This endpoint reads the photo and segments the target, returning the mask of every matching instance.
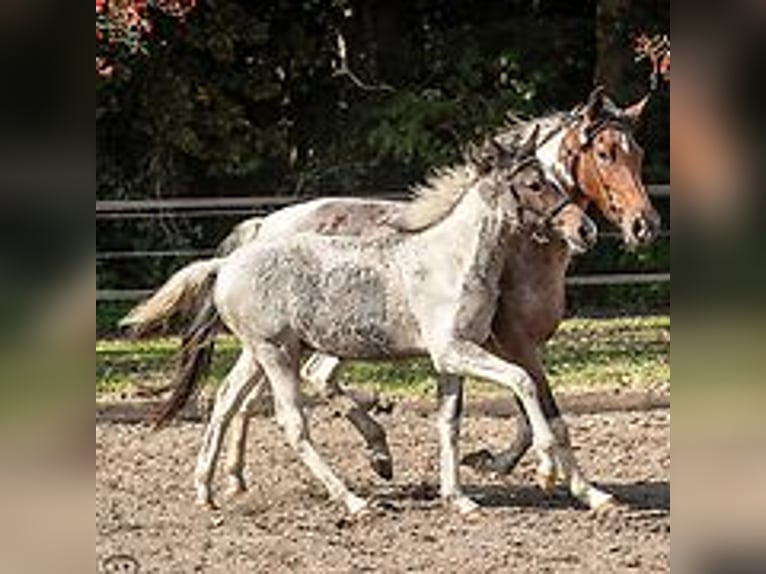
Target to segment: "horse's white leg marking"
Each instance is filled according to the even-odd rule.
[[[442,374],[438,379],[439,410],[437,420],[437,429],[439,437],[440,453],[440,486],[442,499],[447,503],[454,506],[460,513],[466,514],[476,510],[479,506],[462,492],[459,480],[459,462],[458,445],[460,430],[460,418],[462,409],[463,385],[462,377],[454,375]]]
[[[228,484],[226,490],[227,495],[231,496],[242,493],[246,490],[244,475],[245,454],[249,424],[252,412],[266,389],[267,383],[265,376],[261,375],[240,406],[230,423],[230,440],[228,447],[225,464],[226,479]]]
[[[211,418],[205,430],[195,469],[195,482],[197,503],[211,507],[212,501],[210,486],[223,436],[234,412],[252,386],[254,379],[260,371],[249,351],[243,350],[234,366],[228,374],[218,390]]]
[[[578,465],[572,449],[567,426],[561,417],[551,420],[551,426],[558,442],[557,457],[564,479],[568,484],[569,490],[574,497],[595,510],[614,504],[614,497],[610,494],[600,490],[588,482]]]
[[[557,471],[561,465],[550,452],[544,452],[538,451],[538,464],[536,472],[536,479],[539,487],[547,493],[551,493],[555,488],[558,475]]]
[[[274,397],[277,422],[283,429],[290,444],[304,463],[325,486],[333,499],[342,500],[351,514],[356,514],[367,508],[367,502],[351,492],[318,453],[311,440],[305,418],[299,403],[300,398],[299,383],[297,372],[297,360],[289,355],[283,350],[271,344],[263,343],[257,347],[257,356],[270,381]]]
[[[542,411],[534,383],[526,370],[517,365],[505,361],[493,355],[474,343],[467,341],[450,341],[432,356],[437,371],[477,377],[497,383],[511,389],[519,398],[528,414],[533,436],[533,447],[543,456],[552,454],[556,445],[556,439],[551,428]]]

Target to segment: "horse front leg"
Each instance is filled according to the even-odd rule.
[[[493,452],[487,448],[481,448],[465,455],[461,460],[461,464],[481,473],[490,473],[502,476],[507,476],[512,472],[532,445],[532,432],[527,415],[520,400],[514,397],[518,412],[514,418],[515,431],[514,436],[508,448],[497,452]]]
[[[431,354],[438,372],[476,377],[497,383],[512,390],[521,402],[528,417],[532,432],[532,445],[543,460],[555,461],[556,438],[550,425],[544,414],[537,392],[537,388],[531,377],[523,367],[506,361],[488,352],[480,346],[466,340],[454,340],[448,342]]]
[[[447,374],[441,374],[438,379],[438,384],[437,388],[439,407],[436,425],[439,437],[440,453],[440,488],[442,500],[462,514],[466,515],[478,509],[479,505],[464,494],[460,485],[459,479],[458,448],[463,399],[463,381],[461,377]]]
[[[571,444],[568,429],[553,395],[543,365],[540,349],[531,345],[516,345],[512,348],[520,358],[520,362],[528,371],[534,381],[543,412],[556,437],[558,446],[555,459],[541,455],[537,470],[537,482],[544,491],[552,492],[558,480],[564,481],[571,494],[590,508],[596,510],[608,507],[614,503],[613,497],[595,487],[586,479],[575,458]],[[498,467],[503,470],[504,463],[512,461],[519,451],[519,440],[518,435],[509,449],[498,454],[496,458]],[[517,419],[523,425],[528,419],[522,411]]]
[[[571,444],[567,426],[562,417],[551,420],[551,426],[560,445],[556,460],[557,466],[563,480],[567,485],[572,496],[586,505],[592,510],[599,512],[610,509],[617,504],[613,495],[599,489],[588,481],[577,463]]]
[[[480,472],[490,472],[505,476],[511,473],[532,444],[532,431],[527,414],[522,403],[518,397],[514,397],[517,405],[517,414],[514,418],[515,434],[508,448],[496,454],[485,448],[470,453],[462,459],[461,463]],[[537,349],[522,337],[507,337],[497,343],[498,354],[506,360],[519,364],[528,372],[534,384],[546,419],[551,421],[560,417],[560,413],[550,389]],[[549,485],[551,480],[555,480],[555,471],[554,460],[542,459],[538,471],[538,481],[543,485]]]

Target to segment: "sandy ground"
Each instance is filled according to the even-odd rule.
[[[604,516],[596,516],[571,501],[563,492],[548,496],[534,486],[534,459],[529,454],[512,476],[505,479],[481,476],[466,468],[461,475],[469,493],[485,506],[477,520],[467,520],[444,509],[437,498],[437,443],[433,417],[399,409],[380,418],[387,428],[395,462],[395,477],[391,484],[373,475],[367,464],[360,441],[343,419],[335,418],[327,407],[316,407],[311,415],[313,437],[319,448],[357,493],[375,498],[383,509],[371,519],[351,524],[290,450],[272,418],[257,418],[252,425],[248,448],[249,492],[210,514],[193,505],[192,470],[203,426],[184,422],[156,434],[139,425],[99,423],[96,427],[96,561],[118,554],[129,554],[140,564],[142,573],[337,572],[491,572],[536,573],[669,572],[670,520],[670,411],[664,410],[637,413],[614,413],[568,418],[578,457],[587,474],[626,503],[625,507]],[[466,417],[461,441],[463,452],[482,446],[501,447],[512,434],[508,420],[485,417]]]

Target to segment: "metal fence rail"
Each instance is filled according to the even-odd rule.
[[[259,196],[255,197],[233,197],[187,198],[148,200],[116,200],[96,201],[96,220],[160,219],[165,218],[211,218],[229,216],[252,217],[264,214],[300,201],[313,199],[309,197],[283,196]],[[670,273],[614,273],[567,277],[567,284],[575,286],[592,286],[670,283]],[[96,251],[96,261],[110,261],[175,257],[192,259],[212,256],[215,248],[205,249],[171,249],[151,251],[143,250],[119,251]],[[96,301],[128,301],[141,299],[149,295],[153,289],[116,289],[97,290]],[[649,195],[664,199],[670,197],[670,184],[647,185]],[[380,199],[400,200],[408,196],[400,192],[375,196]],[[621,235],[617,232],[600,232],[601,237],[615,238]],[[663,230],[662,236],[669,237],[669,230]],[[360,193],[358,197],[371,197]]]
[[[187,212],[180,214],[185,217],[189,216],[189,211],[202,211],[209,214],[215,210],[240,210],[263,209],[269,211],[298,202],[315,199],[311,197],[293,196],[257,196],[255,197],[227,197],[156,199],[148,200],[108,200],[96,201],[96,215],[97,219],[118,213],[131,214],[150,212],[159,212],[164,216],[168,216],[168,212]],[[649,194],[654,197],[670,197],[670,184],[654,184],[647,186]],[[399,200],[409,197],[406,192],[390,192],[392,193],[374,195],[378,199]],[[361,193],[358,197],[372,197],[373,195]]]

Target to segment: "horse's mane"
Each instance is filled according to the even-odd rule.
[[[551,134],[570,123],[580,112],[580,106],[570,111],[557,111],[551,112],[542,117],[532,118],[525,118],[515,114],[507,114],[507,121],[505,125],[497,130],[493,135],[494,139],[505,147],[512,148],[531,134],[535,127],[539,127],[539,140],[545,140]]]
[[[440,168],[428,175],[424,183],[414,187],[412,198],[389,224],[399,230],[411,232],[420,231],[430,227],[443,220],[466,193],[470,187],[479,177],[477,170],[469,163]]]
[[[429,175],[424,183],[413,188],[413,198],[393,219],[389,220],[388,224],[400,231],[414,232],[428,228],[444,219],[452,210],[479,176],[477,169],[469,163],[437,169]],[[535,128],[539,128],[538,145],[552,134],[582,117],[587,104],[581,104],[568,111],[553,111],[541,117],[528,119],[510,113],[506,125],[495,132],[492,138],[508,150],[514,150],[531,135]],[[604,104],[601,110],[602,120],[620,120],[620,110],[610,98],[604,96]]]
[[[535,127],[539,126],[539,137],[542,142],[552,133],[583,117],[587,104],[581,103],[567,111],[552,111],[543,116],[534,118],[528,118],[514,112],[506,113],[506,124],[495,132],[493,136],[498,142],[507,147],[512,148],[520,141],[529,136]],[[621,110],[612,99],[604,94],[600,117],[600,121],[607,121],[622,122]]]

